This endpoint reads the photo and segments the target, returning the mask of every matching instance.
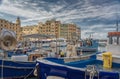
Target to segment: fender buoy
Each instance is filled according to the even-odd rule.
[[[39,65],[39,63],[37,63],[35,67],[34,72],[33,71],[34,76],[38,76],[37,69],[37,68]]]
[[[38,76],[36,67],[34,71],[34,76]]]

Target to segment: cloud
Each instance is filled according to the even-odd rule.
[[[28,25],[33,23],[34,24],[39,22],[43,22],[49,19],[53,19],[54,18],[61,21],[61,22],[66,23],[75,23],[82,28],[83,34],[85,34],[86,30],[84,29],[89,29],[86,31],[91,32],[95,32],[96,34],[94,35],[97,35],[97,33],[104,32],[107,33],[108,31],[112,31],[114,23],[115,23],[116,17],[116,13],[119,17],[120,15],[120,4],[119,0],[56,0],[36,0],[3,0],[0,6],[0,12],[10,15],[16,16],[20,16],[22,21],[22,23],[23,27],[26,23]],[[101,33],[100,35],[104,35],[105,34]],[[0,16],[2,16],[1,13]],[[104,30],[102,29],[103,27],[104,29]]]
[[[92,38],[97,39],[106,39],[107,37],[107,32],[95,32],[88,29],[86,30],[82,30],[81,35],[82,40],[83,39],[90,38],[88,37],[92,36]]]
[[[47,2],[41,1],[40,2],[47,5],[46,7],[41,6],[37,7],[35,6],[40,4],[36,3],[30,3],[30,4],[31,6],[28,5],[29,4],[29,2],[25,1],[27,2],[23,1],[22,0],[20,5],[20,0],[18,0],[18,3],[10,5],[12,3],[8,0],[4,0],[0,8],[1,12],[4,12],[10,14],[16,13],[13,15],[18,16],[26,17],[26,21],[25,22],[33,20],[39,20],[43,19],[43,21],[46,17],[46,19],[51,18],[55,18],[65,21],[77,19],[83,19],[90,18],[99,17],[99,19],[108,19],[112,18],[115,12],[116,11],[114,11],[116,7],[119,7],[119,3],[118,5],[114,4],[112,6],[108,5],[103,7],[98,5],[96,6],[93,5],[92,7],[91,3],[88,0],[82,1],[77,2],[79,3],[73,4],[70,6],[68,6],[64,1],[64,4],[60,3],[60,0],[59,3],[58,1],[59,5],[54,4],[54,5]],[[75,7],[79,7],[79,8],[76,9]],[[80,5],[81,5],[80,8],[79,5]],[[29,10],[28,7],[28,6],[29,6]],[[62,1],[63,3],[63,0]],[[23,6],[25,7],[22,7]],[[59,11],[61,12],[58,12]]]
[[[4,17],[4,15],[0,13],[1,18],[3,15]]]
[[[107,33],[112,31],[116,31],[116,26],[114,25],[109,24],[111,25],[98,24],[95,25],[94,25],[86,27],[83,29],[82,29],[81,33],[82,31],[82,38],[88,38],[90,35],[91,33],[93,36],[93,38],[97,38],[102,37],[100,39],[108,38],[107,37]]]
[[[40,14],[37,13],[33,13],[33,12],[29,10],[25,10],[22,8],[18,8],[13,5],[11,5],[11,4],[8,0],[4,0],[1,6],[0,7],[0,12],[2,12],[13,15],[17,16],[21,15],[19,16],[26,17],[30,17],[28,18],[34,17]]]

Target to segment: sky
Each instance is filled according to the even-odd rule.
[[[39,23],[37,22],[43,22],[43,23],[47,20],[55,19],[59,21],[61,21],[61,23],[73,23],[77,25],[77,26],[81,28],[81,34],[82,38],[85,38],[90,36],[91,33],[93,37],[93,38],[102,39],[106,39],[107,37],[107,33],[112,31],[116,31],[116,22],[118,22],[119,24],[119,30],[120,32],[120,0],[0,0],[0,17],[1,19],[5,19],[11,22],[15,22],[16,18],[19,17],[20,17],[22,26],[31,25],[35,25]]]

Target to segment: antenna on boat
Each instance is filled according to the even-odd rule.
[[[118,26],[118,19],[116,22],[116,32],[118,32],[119,31]]]
[[[89,35],[89,39],[92,39],[93,37],[94,32],[87,32],[85,33]]]
[[[116,26],[116,30],[118,33],[118,21],[117,19]]]

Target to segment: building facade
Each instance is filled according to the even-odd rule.
[[[38,23],[39,31],[40,34],[51,35],[55,37],[59,38],[60,30],[59,31],[61,23],[60,21],[57,21],[53,19],[52,20],[48,20],[43,24],[42,22]]]
[[[67,39],[69,41],[77,40],[81,38],[81,29],[74,24],[61,24],[60,31],[60,37],[63,38]]]
[[[68,37],[68,31],[69,33],[68,28],[68,24],[61,24],[60,31],[60,37],[63,38],[68,39],[69,35]]]
[[[78,38],[76,39],[81,39],[81,29],[82,28],[78,27],[76,29],[76,34]]]
[[[27,35],[34,34],[38,34],[38,26],[36,25],[30,25],[32,26],[27,26],[21,27],[22,31],[22,36]]]
[[[21,22],[19,17],[17,17],[16,22],[17,23],[13,23],[8,21],[4,19],[0,19],[0,33],[3,28],[16,32],[14,33],[16,33],[16,37],[19,42],[21,35]]]
[[[55,37],[56,38],[64,38],[70,41],[71,40],[75,40],[80,38],[81,36],[81,29],[74,24],[63,24],[59,21],[54,20],[56,19],[48,20],[44,23],[40,22],[36,25],[25,26],[21,27],[21,22],[19,17],[17,17],[16,22],[17,23],[13,23],[3,19],[0,19],[0,32],[3,28],[14,31],[16,33],[17,39],[18,41],[22,40],[23,37],[21,37],[25,35],[36,34],[51,35]]]
[[[74,24],[61,24],[61,22],[59,21],[57,21],[53,19],[51,20],[47,20],[45,23],[39,22],[37,25],[27,26],[22,27],[22,31],[23,35],[36,34],[38,34],[49,35],[47,36],[51,35],[55,37],[53,38],[64,38],[70,41],[73,40],[78,40],[76,39],[80,38],[80,28],[76,27],[78,26]]]
[[[76,30],[77,26],[74,24],[68,24],[68,40],[70,41],[74,40],[75,42],[76,38]]]

